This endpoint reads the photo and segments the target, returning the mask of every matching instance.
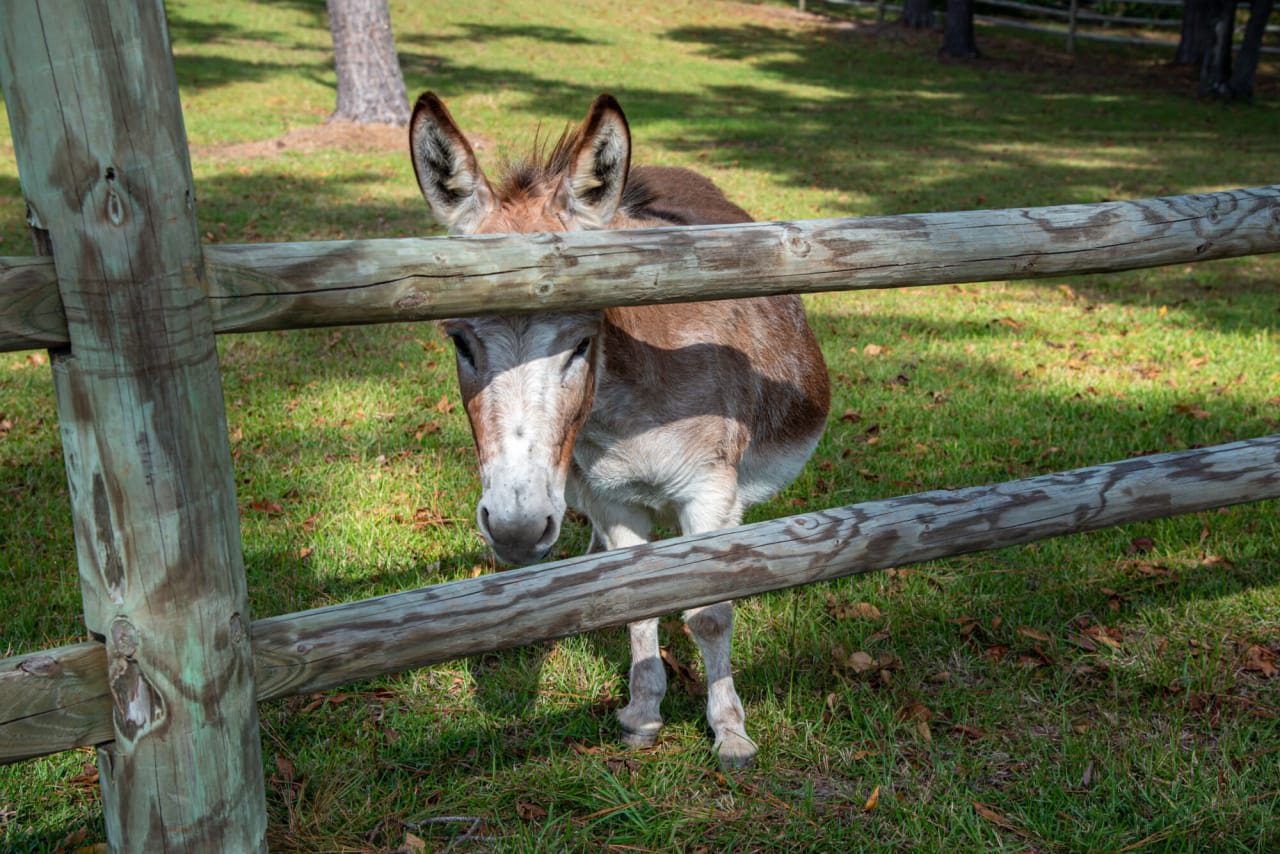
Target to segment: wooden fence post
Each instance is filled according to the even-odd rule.
[[[162,0],[11,0],[0,5],[1,74],[25,196],[36,227],[48,230],[71,347],[54,355],[54,374],[88,629],[105,643],[115,741],[98,751],[108,842],[116,851],[265,851],[265,802],[242,551],[213,331],[205,290],[189,159]]]

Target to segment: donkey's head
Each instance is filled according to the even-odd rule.
[[[542,559],[556,542],[566,505],[564,494],[575,438],[591,411],[601,350],[596,343],[602,326],[600,311],[515,316],[487,316],[453,319],[443,325],[455,345],[459,384],[477,448],[483,492],[476,514],[480,530],[499,558],[514,564]],[[581,128],[563,135],[544,162],[518,163],[500,186],[492,186],[479,168],[474,151],[437,96],[427,92],[417,100],[410,127],[410,147],[418,182],[435,217],[455,234],[523,233],[604,228],[615,223],[629,168],[630,140],[626,120],[616,101],[606,94],[595,99]]]

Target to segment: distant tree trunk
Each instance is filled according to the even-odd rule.
[[[1232,40],[1235,18],[1236,0],[1210,0],[1209,36],[1202,62],[1199,89],[1201,95],[1226,96],[1230,94],[1231,63],[1232,57]]]
[[[1211,10],[1213,0],[1183,0],[1183,7],[1180,39],[1173,63],[1177,65],[1199,65],[1203,62],[1211,32]]]
[[[934,25],[934,18],[930,0],[904,0],[900,22],[903,26],[914,29],[932,29]]]
[[[973,59],[979,56],[974,33],[974,0],[947,0],[943,43],[940,53],[944,56],[957,59]]]
[[[327,0],[330,27],[334,46],[337,92],[336,109],[331,118],[363,123],[408,124],[409,108],[407,93],[394,43],[387,0]]]
[[[1255,74],[1260,55],[1263,35],[1274,5],[1274,0],[1252,0],[1250,7],[1250,15],[1245,30],[1242,43],[1236,58],[1235,67],[1229,82],[1230,93],[1232,97],[1248,100],[1253,96]]]

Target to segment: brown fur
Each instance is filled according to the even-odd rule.
[[[554,542],[568,494],[592,521],[592,550],[632,545],[650,539],[654,523],[673,521],[688,535],[738,524],[746,507],[774,494],[796,476],[822,433],[830,400],[825,364],[797,296],[772,297],[618,308],[527,317],[492,316],[451,320],[445,326],[458,344],[460,385],[480,455],[484,492],[477,512],[482,531],[498,553],[515,562],[539,559]],[[420,99],[409,134],[420,186],[437,216],[461,233],[523,233],[594,228],[623,229],[750,222],[751,217],[707,178],[684,168],[630,167],[630,134],[620,107],[609,95],[598,97],[580,128],[563,133],[548,151],[515,164],[495,189],[477,168],[473,153],[440,100],[427,93]],[[729,668],[732,605],[724,603],[686,611],[686,621],[703,654],[708,682],[708,715],[722,764],[739,768],[755,755]],[[658,655],[656,619],[631,624],[631,702],[617,713],[627,744],[650,745],[658,730],[665,677]]]

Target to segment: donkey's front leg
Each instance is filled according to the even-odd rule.
[[[662,725],[660,706],[667,687],[666,674],[660,656],[657,618],[629,623],[631,658],[629,674],[630,703],[617,712],[623,741],[628,747],[637,748],[649,747],[654,744]],[[651,521],[646,510],[622,505],[593,505],[590,510],[593,526],[590,553],[635,545],[648,541]]]
[[[660,658],[658,631],[659,619],[649,619],[629,624],[631,659],[629,678],[630,703],[618,711],[617,715],[621,728],[623,742],[629,747],[636,748],[650,747],[654,744],[662,724],[660,705],[667,688],[665,669]]]
[[[707,719],[716,736],[714,747],[723,768],[730,769],[746,767],[753,763],[758,748],[745,732],[745,711],[735,689],[730,662],[730,654],[733,619],[733,602],[722,602],[713,605],[689,610],[684,613],[686,624],[700,648],[704,663],[707,687]]]
[[[707,688],[707,719],[715,734],[714,749],[724,769],[742,768],[751,765],[759,749],[745,732],[745,711],[734,686],[730,658],[733,618],[733,602],[722,602],[713,605],[687,610],[684,614],[686,624],[698,645],[703,658]],[[709,488],[699,501],[688,503],[681,510],[679,520],[683,534],[693,534],[735,526],[741,523],[743,508],[738,500],[735,472],[724,471],[719,478],[708,478]]]

